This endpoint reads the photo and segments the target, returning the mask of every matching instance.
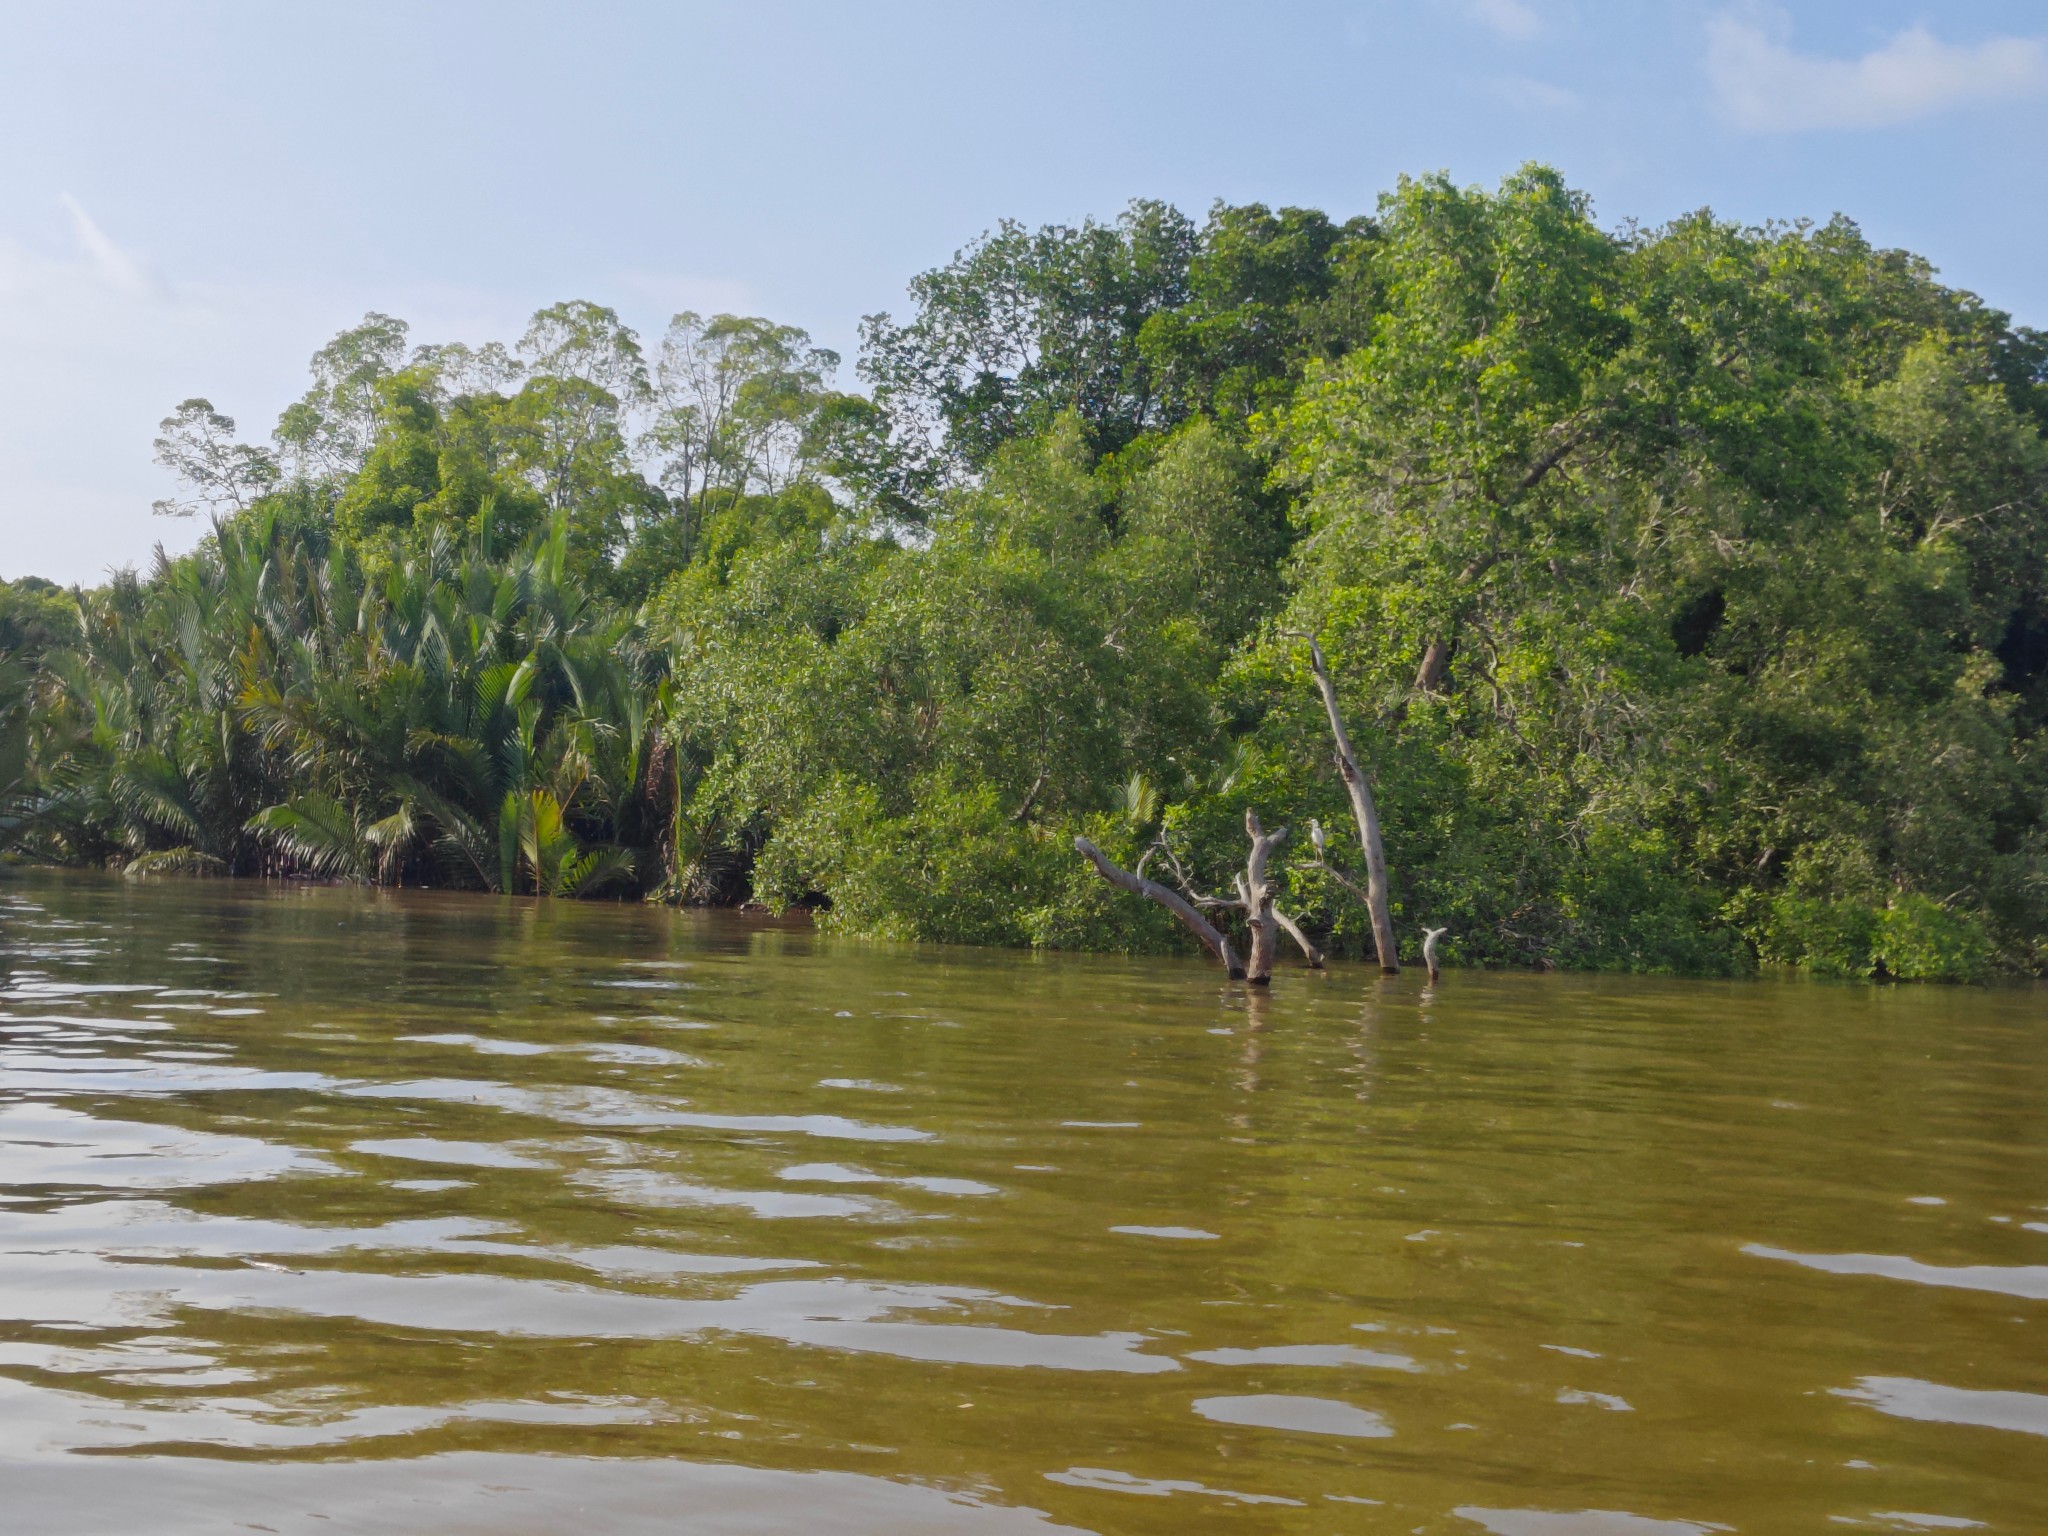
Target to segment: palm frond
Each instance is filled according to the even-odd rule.
[[[215,856],[187,845],[148,852],[127,861],[122,870],[124,876],[130,878],[167,874],[205,874],[225,872],[225,862]]]
[[[268,807],[249,820],[250,829],[263,834],[300,868],[317,876],[366,880],[374,864],[365,835],[347,807],[330,795],[309,791],[287,803]]]
[[[633,881],[637,875],[638,862],[632,850],[614,847],[586,850],[564,863],[550,894],[563,897],[587,896],[612,886]]]

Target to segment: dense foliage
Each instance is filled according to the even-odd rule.
[[[213,530],[196,552],[90,592],[0,585],[0,836],[31,857],[117,865],[808,906],[846,930],[908,938],[1146,948],[1183,942],[1163,913],[1104,887],[1071,850],[1076,833],[1217,890],[1243,855],[1242,818],[1348,825],[1301,637],[1321,640],[1378,789],[1401,929],[1448,924],[1463,961],[1716,973],[1777,961],[1831,974],[1963,978],[2048,965],[2048,344],[1846,223],[1739,229],[1703,213],[1658,230],[1605,231],[1553,172],[1530,167],[1493,192],[1406,181],[1368,219],[1219,205],[1201,225],[1145,202],[1111,225],[998,230],[913,282],[911,317],[864,323],[861,395],[833,387],[839,360],[794,329],[747,317],[679,315],[650,358],[613,311],[578,302],[541,312],[517,347],[411,346],[403,324],[375,314],[314,357],[312,387],[259,448],[203,399],[178,408],[157,447]],[[1285,879],[1287,909],[1341,953],[1369,940],[1363,911],[1303,853]]]

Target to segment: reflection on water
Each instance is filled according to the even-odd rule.
[[[862,948],[728,915],[218,884],[143,885],[12,872],[0,878],[0,1471],[9,1528],[40,1533],[361,1532],[1371,1532],[1619,1536],[1838,1529],[2039,1531],[2048,1521],[2048,1016],[2042,993],[1453,975],[1426,1000],[1413,979],[1290,971],[1259,997],[1187,963]]]
[[[1312,1434],[1348,1436],[1362,1438],[1387,1438],[1394,1432],[1378,1413],[1343,1402],[1314,1397],[1267,1394],[1197,1398],[1191,1405],[1195,1412],[1214,1422]]]
[[[1869,1254],[1805,1254],[1782,1251],[1762,1244],[1748,1244],[1744,1251],[1760,1257],[1786,1260],[1832,1274],[1883,1276],[1925,1285],[1987,1291],[2036,1300],[2048,1300],[2048,1264],[2024,1265],[1972,1265],[1950,1266],[1927,1264],[1904,1256]]]
[[[1455,1513],[1496,1536],[1707,1536],[1711,1532],[1727,1530],[1726,1526],[1685,1521],[1652,1519],[1622,1512],[1592,1510],[1569,1512],[1462,1507]]]
[[[1839,1389],[1836,1395],[1858,1401],[1903,1418],[1987,1427],[2048,1437],[2048,1395],[2011,1391],[1982,1391],[1962,1389],[1909,1379],[1868,1377],[1850,1389]]]

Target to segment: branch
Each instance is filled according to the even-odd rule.
[[[1142,896],[1164,907],[1180,921],[1226,969],[1231,979],[1243,979],[1245,972],[1226,936],[1212,924],[1183,896],[1156,882],[1121,868],[1111,861],[1088,838],[1076,836],[1074,846],[1087,859],[1105,881],[1125,891]]]
[[[1537,459],[1515,486],[1514,494],[1524,493],[1534,488],[1574,450],[1587,434],[1583,431],[1573,434],[1553,450]]]
[[[1359,775],[1357,762],[1342,715],[1333,684],[1318,643],[1309,637],[1313,677],[1325,709],[1333,735],[1337,764],[1347,783]]]
[[[1500,507],[1510,498],[1521,495],[1533,489],[1554,470],[1578,447],[1594,434],[1598,422],[1582,420],[1576,428],[1570,431],[1548,452],[1534,459],[1505,498],[1486,490],[1487,499]]]
[[[1246,811],[1246,827],[1253,846],[1248,860],[1247,875],[1254,885],[1262,882],[1268,862],[1272,854],[1290,835],[1290,828],[1282,827],[1270,833],[1265,832],[1255,812]]]
[[[1451,641],[1440,634],[1429,641],[1411,688],[1411,693],[1426,694],[1435,692],[1444,679],[1451,658]],[[1501,552],[1496,547],[1473,559],[1456,577],[1456,584],[1461,587],[1470,586],[1502,559]],[[1400,708],[1405,714],[1405,700]]]
[[[1026,821],[1046,784],[1048,775],[1047,770],[1042,768],[1019,805],[1010,818],[1013,823],[1021,824]]]
[[[1320,870],[1336,880],[1357,899],[1363,903],[1369,903],[1369,894],[1350,877],[1337,867],[1321,860],[1317,860],[1300,866],[1304,868]]]
[[[1325,956],[1308,938],[1292,918],[1276,907],[1271,910],[1275,921],[1290,935],[1302,952],[1309,966],[1315,969],[1323,969]]]
[[[1172,868],[1175,884],[1183,894],[1198,905],[1220,899],[1201,897],[1193,888],[1185,868],[1172,849],[1166,833],[1162,831],[1145,850],[1135,867],[1135,873],[1141,877],[1145,875],[1146,867],[1155,854],[1162,855]]]

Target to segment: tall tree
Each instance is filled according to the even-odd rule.
[[[162,422],[154,446],[154,459],[179,479],[188,494],[156,501],[152,508],[158,515],[190,517],[202,511],[217,516],[248,509],[257,498],[277,484],[281,474],[277,462],[265,449],[235,441],[235,420],[215,410],[210,401],[197,397],[186,400]]]
[[[1092,452],[1113,452],[1141,433],[1170,421],[1159,383],[1138,338],[1150,318],[1185,302],[1196,241],[1193,223],[1168,204],[1138,200],[1113,224],[1047,225],[1034,232],[1011,220],[958,253],[950,264],[921,274],[909,286],[916,314],[903,326],[881,313],[863,321],[861,370],[879,403],[929,456],[931,473],[941,478],[984,469],[1003,443],[1046,430],[1063,411],[1077,414]]]
[[[401,320],[372,311],[356,326],[340,332],[313,356],[310,367],[314,383],[304,396],[283,412],[273,436],[284,462],[294,473],[316,480],[334,480],[354,473],[369,455],[377,427],[379,385],[403,364],[409,327]]]
[[[699,515],[712,490],[773,494],[786,488],[805,471],[817,447],[812,422],[830,396],[829,385],[840,364],[837,353],[814,346],[805,331],[759,318],[720,314],[707,320],[691,311],[672,318],[657,357],[653,391],[657,411],[644,443],[662,459],[661,483],[680,501],[695,503]]]

